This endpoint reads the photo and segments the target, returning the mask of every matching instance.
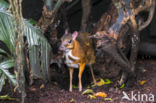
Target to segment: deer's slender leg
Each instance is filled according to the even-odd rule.
[[[69,69],[70,79],[70,84],[69,91],[72,92],[72,80],[73,72],[73,68],[71,68]]]
[[[92,77],[94,84],[96,84],[96,80],[94,74],[92,65],[88,65],[90,66],[90,69]]]
[[[82,91],[82,84],[81,77],[82,79],[82,74],[85,68],[85,63],[81,63],[80,65],[78,77],[79,79],[79,91]]]

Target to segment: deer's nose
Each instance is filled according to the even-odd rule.
[[[61,51],[65,50],[65,48],[62,44],[59,48],[60,52]]]

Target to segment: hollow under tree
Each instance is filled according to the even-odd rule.
[[[139,39],[139,31],[140,31],[149,25],[153,17],[155,6],[155,0],[141,0],[143,1],[137,0],[111,0],[113,1],[111,5],[110,6],[110,10],[106,11],[101,18],[96,24],[95,27],[91,28],[90,25],[91,25],[89,19],[90,21],[89,15],[90,17],[91,7],[92,7],[90,1],[92,0],[82,0],[81,3],[83,12],[82,17],[81,26],[81,30],[79,31],[85,31],[90,32],[94,34],[95,33],[92,37],[96,39],[96,48],[97,64],[105,64],[109,65],[110,63],[107,62],[112,62],[113,57],[114,61],[118,63],[121,67],[122,68],[128,68],[123,71],[135,72],[135,67],[138,49]],[[144,22],[144,18],[143,18],[138,14],[143,11],[147,11],[149,14],[148,18]],[[57,33],[53,33],[52,35],[52,45],[58,43],[57,40],[60,38],[57,38]],[[49,16],[52,17],[55,15],[52,15],[54,11],[49,12],[45,6],[44,8],[45,12],[42,12]],[[51,32],[56,31],[56,30],[57,22],[57,20],[51,19],[55,21],[56,21],[56,23],[50,27],[53,28]],[[67,9],[71,9],[69,8],[80,0],[77,0],[72,2],[74,3],[68,6],[67,5]],[[57,61],[55,57],[51,59],[60,65],[59,61]],[[105,56],[107,55],[112,58],[111,59],[110,60],[106,60]],[[64,15],[65,22],[67,22],[66,19],[66,13],[63,13]],[[129,51],[131,52],[129,57],[126,56]],[[121,79],[120,84],[122,84],[124,80]],[[125,75],[123,72],[123,79],[125,79]],[[66,29],[68,27],[68,23],[64,23],[67,25]],[[105,69],[100,69],[101,72]],[[50,24],[48,22],[47,28]],[[44,23],[44,20],[42,20],[42,23]],[[54,1],[52,0],[46,0],[49,1]],[[62,1],[57,0],[59,1],[57,3]],[[45,31],[45,27],[43,30]],[[47,16],[42,16],[45,17]]]

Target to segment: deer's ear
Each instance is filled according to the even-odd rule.
[[[72,35],[72,39],[75,40],[78,35],[78,32],[76,30]]]
[[[68,29],[65,29],[65,35],[68,35],[69,34]]]

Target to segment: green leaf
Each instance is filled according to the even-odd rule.
[[[0,7],[3,8],[8,9],[9,8],[9,4],[5,1],[4,0],[0,0]]]
[[[94,93],[93,90],[89,89],[85,89],[87,90],[83,91],[82,95],[87,94],[93,94]]]
[[[107,77],[104,82],[104,84],[110,84],[111,82]]]
[[[1,54],[5,54],[5,57],[10,57],[11,58],[11,55],[9,53],[4,50],[0,48],[0,54],[1,56],[4,56],[4,55],[1,55]],[[2,62],[0,61],[0,62]],[[1,58],[1,57],[0,57]]]
[[[37,75],[37,77],[41,77],[41,75],[40,74],[42,74],[43,79],[47,79],[49,75],[49,69],[50,61],[49,63],[50,57],[50,55],[51,47],[47,40],[46,39],[43,35],[40,29],[36,27],[35,27],[26,20],[25,19],[25,24],[26,26],[24,34],[27,38],[28,42],[28,46],[30,50],[29,52],[30,64],[31,65],[33,65],[32,71],[36,71],[37,72],[33,72],[32,76],[33,75],[39,74]],[[40,73],[39,73],[38,72],[38,70],[42,72]],[[41,67],[41,69],[37,69],[39,68]],[[38,55],[39,53],[40,55],[40,56]],[[35,54],[37,55],[34,55]]]
[[[25,36],[28,43],[29,57],[30,61],[31,71],[33,71],[31,75],[34,76],[45,79],[46,80],[49,76],[50,53],[51,47],[50,45],[42,33],[40,29],[40,28],[37,27],[32,25],[28,20],[24,20],[24,25],[22,24],[20,25],[25,27],[24,30],[24,38]],[[11,55],[3,59],[3,57],[0,57],[0,62],[3,62],[1,63],[0,64],[0,76],[4,75],[4,77],[0,77],[1,82],[2,81],[6,81],[4,80],[7,79],[14,85],[16,85],[16,79],[14,75],[9,72],[9,68],[15,67],[13,66],[15,65],[14,62],[16,60],[7,60],[13,58],[14,58],[15,52],[15,34],[14,19],[12,15],[2,4],[2,0],[0,0],[0,40],[5,43],[11,53]],[[2,89],[3,84],[0,84],[0,89]],[[1,53],[5,53],[4,51],[0,50]],[[7,9],[9,7],[8,5]]]
[[[4,50],[0,48],[0,54],[3,53],[1,54],[6,54],[6,50],[5,52]]]
[[[15,76],[10,73],[8,69],[14,67],[14,61],[12,60],[8,60],[6,61],[5,61],[1,63],[0,64],[0,72],[1,70],[3,75],[4,74],[8,79],[9,77],[9,80],[13,83],[11,84],[16,85],[16,81]]]
[[[41,78],[47,79],[49,74],[50,55],[51,46],[50,45],[42,33],[40,29],[40,28],[33,26],[28,20],[24,20],[25,25],[23,25],[25,28],[24,32],[24,36],[25,36],[28,42],[28,49],[30,50],[29,53],[30,65],[34,67],[31,67],[32,71],[33,71],[32,76],[36,76]],[[11,53],[11,54],[15,55],[14,48],[15,50],[15,36],[14,27],[13,20],[14,22],[12,15],[6,10],[0,7],[0,40],[4,42],[9,49]],[[33,55],[35,54],[41,54],[39,55]]]
[[[35,46],[32,46],[29,50],[29,57],[30,65],[32,69],[32,75],[36,77],[41,78],[42,77],[41,74],[40,69],[37,68],[40,68],[40,58],[39,57],[40,53],[36,51],[40,51],[38,50],[40,49]],[[31,79],[32,79],[32,78],[31,77]]]
[[[36,25],[38,23],[33,19],[29,19],[29,21],[32,25]]]
[[[112,101],[112,98],[104,98],[105,101]]]
[[[10,59],[10,60],[5,61],[1,63],[0,64],[0,68],[6,69],[14,67],[15,63],[14,65],[14,60]]]
[[[11,97],[7,95],[2,95],[4,96],[0,96],[0,100],[16,100],[16,98],[11,98]]]
[[[6,77],[3,73],[2,76],[0,78],[0,91],[2,90],[4,83],[4,79],[5,81]]]
[[[96,87],[96,84],[92,84],[91,87]]]
[[[73,84],[72,87],[74,88],[78,88],[78,86]]]
[[[97,98],[93,95],[89,95],[87,96],[91,98],[89,99],[93,99]]]
[[[4,42],[8,48],[12,55],[13,53],[14,55],[15,41],[15,39],[14,41],[15,37],[15,33],[14,30],[13,19],[10,13],[6,10],[2,8],[0,8],[0,40]]]
[[[120,87],[121,89],[125,87],[125,83],[123,83]]]

